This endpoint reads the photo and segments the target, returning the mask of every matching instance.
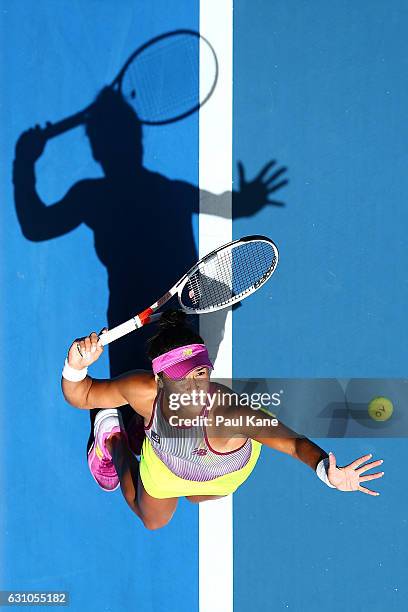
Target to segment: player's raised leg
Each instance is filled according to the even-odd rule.
[[[114,491],[120,486],[123,495],[130,509],[140,518],[147,529],[157,529],[166,525],[171,519],[176,509],[178,498],[158,499],[152,497],[146,493],[139,475],[139,462],[129,448],[127,436],[122,423],[120,413],[115,409],[107,409],[99,411],[95,418],[94,433],[95,439],[88,456],[88,463],[92,476],[101,488],[106,491]]]

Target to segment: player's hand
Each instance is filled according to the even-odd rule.
[[[92,332],[89,336],[74,340],[68,352],[68,363],[72,368],[80,370],[92,364],[98,360],[104,349],[99,340],[96,332]],[[99,334],[106,333],[107,328],[103,328]]]
[[[262,208],[266,205],[284,206],[283,202],[273,199],[272,194],[273,194],[288,184],[288,178],[282,177],[286,172],[288,168],[284,167],[276,168],[276,160],[273,160],[264,166],[253,180],[249,181],[246,180],[244,167],[242,163],[238,161],[239,185],[239,191],[235,194],[234,201],[237,214],[253,214]]]
[[[377,496],[379,493],[365,487],[361,486],[361,483],[383,477],[384,472],[379,472],[367,475],[362,475],[367,471],[382,464],[384,460],[378,460],[366,463],[373,456],[370,454],[360,457],[347,466],[341,467],[336,467],[336,459],[332,452],[329,456],[329,466],[327,474],[331,484],[341,491],[359,491],[371,495]]]
[[[33,128],[31,128],[21,134],[16,144],[16,159],[21,159],[32,163],[36,161],[43,153],[47,140],[47,138],[44,131],[38,125]]]

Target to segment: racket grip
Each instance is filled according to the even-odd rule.
[[[47,139],[53,138],[78,126],[84,122],[86,118],[88,109],[75,114],[67,118],[62,120],[55,123],[48,123],[44,129],[43,127],[43,132]]]
[[[124,336],[138,328],[142,326],[140,319],[136,316],[122,324],[119,325],[109,330],[105,333],[99,335],[99,339],[102,346],[104,346]]]

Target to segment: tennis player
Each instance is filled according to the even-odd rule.
[[[381,464],[382,460],[366,463],[372,455],[362,456],[346,466],[337,468],[335,456],[327,453],[311,441],[298,435],[277,421],[272,414],[263,413],[262,424],[254,424],[248,417],[254,416],[252,408],[218,402],[209,409],[207,401],[178,403],[176,412],[171,402],[185,393],[192,399],[194,390],[211,388],[210,374],[213,367],[203,340],[193,329],[186,325],[184,312],[167,310],[161,317],[158,333],[149,341],[147,353],[152,362],[152,372],[129,372],[111,380],[94,379],[87,375],[87,368],[99,358],[103,351],[96,332],[71,344],[62,374],[62,390],[67,403],[83,409],[99,408],[94,425],[94,441],[88,453],[88,463],[92,476],[104,491],[113,491],[120,486],[127,504],[149,530],[161,528],[171,520],[181,496],[196,503],[232,494],[246,480],[256,465],[262,445],[287,453],[316,471],[318,477],[330,487],[343,491],[360,491],[370,495],[379,495],[360,484],[381,477],[383,472],[364,475],[366,471]],[[128,403],[144,420],[145,436],[139,462],[132,450],[131,430],[125,431],[118,408]]]

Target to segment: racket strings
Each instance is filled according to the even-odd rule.
[[[141,120],[147,118],[153,121],[159,121],[164,118],[175,115],[199,103],[199,42],[196,37],[188,36],[180,36],[175,40],[169,40],[158,46],[140,54],[128,67],[124,75],[121,87],[123,95],[134,107]]]
[[[211,308],[217,308],[238,301],[258,287],[269,277],[275,266],[277,260],[275,251],[271,244],[261,241],[254,241],[247,243],[241,244],[234,248],[222,250],[208,260],[203,262],[199,267],[189,278],[187,284],[188,291],[186,296],[182,296],[184,305],[199,311]]]
[[[250,282],[250,288],[256,287],[265,280],[265,277],[269,275],[269,270],[275,266],[276,256],[274,249],[270,244],[260,241],[256,241],[242,245],[244,246],[236,253],[237,259],[233,266],[237,266],[240,281],[248,285]]]

